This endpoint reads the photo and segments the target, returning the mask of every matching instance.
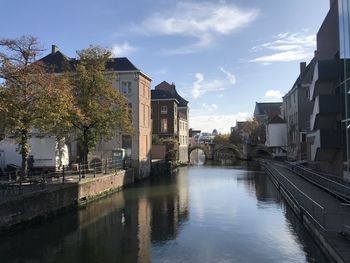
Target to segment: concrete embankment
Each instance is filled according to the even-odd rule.
[[[312,184],[291,171],[281,163],[269,163],[263,163],[264,170],[269,174],[272,181],[298,217],[331,262],[350,262],[350,242],[341,233],[344,222],[344,213],[338,213],[343,205],[342,202],[330,195],[328,193]],[[343,208],[343,212],[347,212]]]
[[[45,219],[70,208],[73,208],[106,195],[113,192],[121,190],[124,187],[134,182],[134,174],[132,169],[130,169],[95,177],[97,178],[89,178],[79,182],[49,185],[42,190],[20,195],[4,202],[0,203],[0,231],[8,230],[16,226],[22,225],[36,220]]]

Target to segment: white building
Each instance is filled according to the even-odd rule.
[[[57,147],[56,137],[47,135],[43,136],[34,135],[29,141],[30,149],[29,156],[33,157],[33,169],[56,170],[61,165],[68,165],[69,163],[68,149],[66,145],[62,148],[60,153]],[[0,169],[3,170],[9,165],[15,165],[21,167],[22,163],[22,159],[19,146],[13,138],[6,138],[0,142]]]
[[[285,121],[283,119],[276,115],[271,119],[270,120],[266,126],[266,141],[265,145],[270,148],[271,148],[273,156],[276,157],[286,157],[287,137],[287,125]]]

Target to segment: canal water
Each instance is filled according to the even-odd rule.
[[[53,220],[12,234],[0,236],[0,262],[202,262],[269,262],[327,262],[324,256],[284,201],[265,173],[245,165],[238,167],[195,166],[180,168],[176,173],[143,181],[132,187],[91,204],[76,212],[71,212]]]

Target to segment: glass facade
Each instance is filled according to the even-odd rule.
[[[340,58],[343,59],[349,59],[350,57],[350,40],[349,36],[350,22],[350,1],[348,0],[338,0],[339,24],[340,49]]]
[[[340,42],[339,53],[343,63],[343,72],[341,78],[340,92],[342,100],[342,129],[344,160],[344,177],[350,178],[350,116],[350,0],[338,0],[339,26],[339,40]]]

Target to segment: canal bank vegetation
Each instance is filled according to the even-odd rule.
[[[179,152],[179,148],[178,141],[174,138],[165,137],[167,138],[161,138],[157,135],[153,135],[152,138],[152,145],[155,146],[164,146],[165,148],[165,153],[163,157],[163,158],[167,164],[168,162],[167,169],[171,171],[179,167],[187,166],[188,164],[189,163],[184,163],[179,161],[178,158]]]
[[[157,135],[153,135],[152,138],[152,145],[160,145],[165,146],[165,154],[164,159],[168,161],[175,162],[177,161],[178,157],[178,150],[179,152],[178,142],[176,139],[167,137],[165,138],[161,138]]]

